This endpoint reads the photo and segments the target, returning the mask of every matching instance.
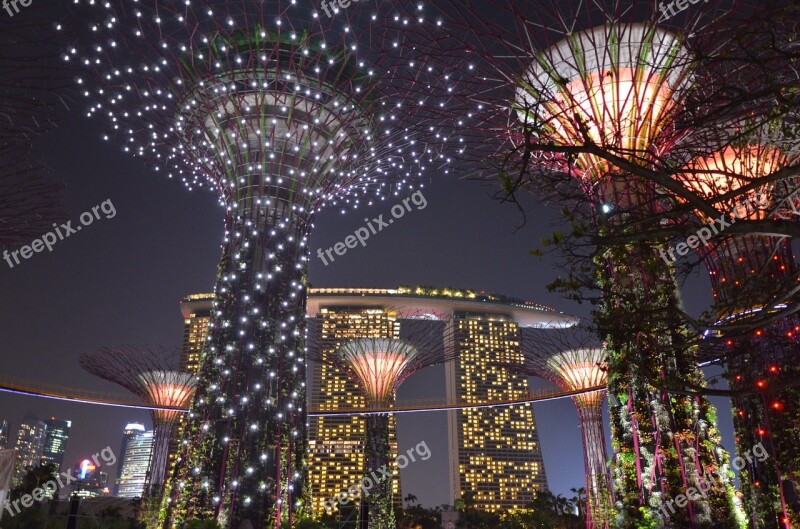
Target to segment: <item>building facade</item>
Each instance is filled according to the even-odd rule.
[[[138,431],[129,438],[122,456],[122,462],[117,487],[117,496],[131,498],[142,497],[154,444],[154,431]]]
[[[325,502],[360,481],[364,474],[365,458],[363,446],[366,435],[366,420],[360,416],[344,416],[340,417],[309,417],[309,479],[312,501],[312,511],[316,516],[325,512]],[[335,350],[344,343],[359,338],[398,338],[401,324],[396,314],[380,306],[360,307],[329,305],[321,302],[312,331],[318,333],[313,341],[323,348],[325,354],[334,354]],[[348,376],[332,365],[309,362],[309,377],[311,381],[309,396],[311,406],[326,411],[341,409],[365,408],[366,400],[361,390]],[[389,441],[393,457],[397,454],[396,420],[391,415],[389,427]],[[393,471],[394,504],[400,507],[400,485],[399,472],[396,467]]]
[[[214,299],[214,294],[205,293],[186,296],[180,303],[181,312],[184,320],[184,333],[181,354],[181,366],[182,370],[196,374],[199,369],[199,364],[202,351],[208,333],[207,330],[211,317],[212,304]]]
[[[57,472],[61,470],[71,427],[71,420],[62,420],[52,417],[44,421],[46,426],[46,433],[41,460],[41,465],[54,464]]]
[[[16,467],[14,479],[15,486],[20,483],[27,472],[31,469],[39,466],[42,457],[46,436],[46,423],[29,411],[25,416],[18,431],[15,447],[17,455]]]
[[[118,466],[117,476],[113,488],[113,495],[118,497],[120,481],[124,471],[125,459],[124,457],[126,453],[128,444],[136,435],[145,432],[145,426],[140,423],[128,423],[123,430],[122,440],[119,452],[117,452],[120,456],[120,463]]]
[[[535,491],[548,489],[532,405],[524,404],[495,408],[479,408],[448,412],[448,438],[450,446],[450,489],[454,500],[461,500],[482,510],[493,511],[521,508],[534,499]],[[522,399],[529,394],[527,376],[509,371],[506,365],[524,365],[520,344],[519,327],[510,314],[491,314],[455,312],[445,333],[449,360],[445,367],[448,402],[476,403]]]

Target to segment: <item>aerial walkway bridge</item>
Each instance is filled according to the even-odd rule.
[[[565,398],[588,392],[605,389],[604,385],[577,391],[562,391],[556,388],[543,388],[530,391],[525,395],[509,400],[487,401],[453,401],[445,398],[420,400],[399,400],[393,407],[385,408],[369,407],[335,408],[326,403],[310,406],[308,416],[338,416],[410,413],[503,407]],[[182,412],[189,411],[184,408],[149,406],[132,395],[123,395],[116,393],[105,393],[73,387],[60,386],[8,376],[0,376],[0,393],[4,393],[87,404],[146,410],[172,410]]]

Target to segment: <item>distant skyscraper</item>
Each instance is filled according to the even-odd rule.
[[[113,495],[118,497],[120,481],[124,471],[125,457],[124,459],[129,441],[135,437],[139,433],[145,432],[145,425],[138,423],[129,423],[124,427],[120,450],[117,453],[120,459],[118,468],[117,475],[113,489]]]
[[[455,500],[471,498],[477,508],[492,511],[521,508],[534,499],[534,492],[548,488],[533,411],[530,404],[498,408],[474,409],[448,412],[448,433],[450,445],[450,488]],[[470,403],[525,398],[528,394],[527,376],[513,373],[499,364],[523,364],[518,326],[510,306],[507,314],[497,314],[456,312],[445,333],[448,351],[454,359],[446,364],[446,387],[448,399]]]
[[[10,422],[7,420],[2,420],[0,423],[0,450],[6,449],[9,447],[10,439]]]
[[[53,417],[44,421],[46,426],[46,435],[41,460],[41,465],[52,464],[56,465],[56,470],[59,471],[62,465],[71,426],[71,421],[67,420],[60,420]]]
[[[207,330],[211,317],[212,303],[214,299],[214,294],[196,294],[185,297],[180,304],[184,322],[184,334],[182,348],[181,366],[183,370],[197,374],[199,366],[200,357],[207,335]]]
[[[46,424],[35,416],[32,412],[27,412],[20,426],[15,447],[17,451],[17,458],[15,475],[14,480],[15,485],[20,483],[27,471],[32,468],[39,466],[43,451],[46,435]]]
[[[151,430],[143,432],[137,432],[129,438],[122,459],[122,466],[117,491],[117,496],[130,498],[142,496],[145,484],[149,463],[153,450],[154,432]]]

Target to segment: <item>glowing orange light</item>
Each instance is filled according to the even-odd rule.
[[[404,372],[411,362],[418,354],[417,349],[400,340],[384,339],[360,339],[343,345],[340,349],[340,354],[356,378],[369,401],[373,403],[388,404],[392,400],[396,387]]]
[[[605,385],[607,381],[607,370],[605,369],[606,353],[604,349],[579,349],[558,354],[548,359],[548,365],[563,381],[565,387],[571,391]],[[605,391],[601,390],[581,394],[574,397],[577,404],[582,407],[598,406],[604,397]]]
[[[154,405],[173,408],[187,408],[194,393],[195,387],[197,381],[196,377],[189,373],[175,372],[152,372],[141,376],[142,381],[146,383],[146,387],[150,400]],[[155,410],[156,420],[166,423],[176,420],[181,412],[169,410]]]
[[[786,164],[786,157],[777,149],[759,145],[747,145],[745,146],[729,146],[709,156],[695,159],[687,167],[689,171],[681,177],[682,182],[697,194],[709,198],[716,197],[736,190],[745,185],[752,183],[752,179],[758,179],[770,174]],[[717,204],[726,212],[733,212],[737,217],[752,220],[766,219],[769,196],[767,187],[748,191],[746,195],[751,205],[746,205],[740,196]],[[764,207],[756,207],[754,203],[763,204]]]
[[[668,123],[675,105],[674,94],[688,73],[675,58],[686,55],[675,36],[669,32],[636,24],[620,25],[601,26],[575,34],[538,54],[536,62],[525,75],[523,84],[518,91],[516,101],[519,121],[523,123],[546,123],[546,135],[554,144],[569,145],[592,143],[609,147],[620,153],[649,153]],[[591,154],[581,153],[575,156],[572,166],[580,171],[579,177],[589,180],[604,180],[612,168],[609,161]]]

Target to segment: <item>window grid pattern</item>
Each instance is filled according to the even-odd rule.
[[[546,477],[532,408],[530,404],[490,409],[461,410],[457,413],[459,486],[462,499],[471,498],[477,508],[492,511],[522,508],[533,499],[535,491],[547,488]],[[525,398],[528,394],[527,378],[523,375],[510,372],[506,365],[523,364],[518,325],[509,317],[457,313],[451,324],[451,342],[456,349],[455,370],[457,396],[464,402],[470,403]]]

